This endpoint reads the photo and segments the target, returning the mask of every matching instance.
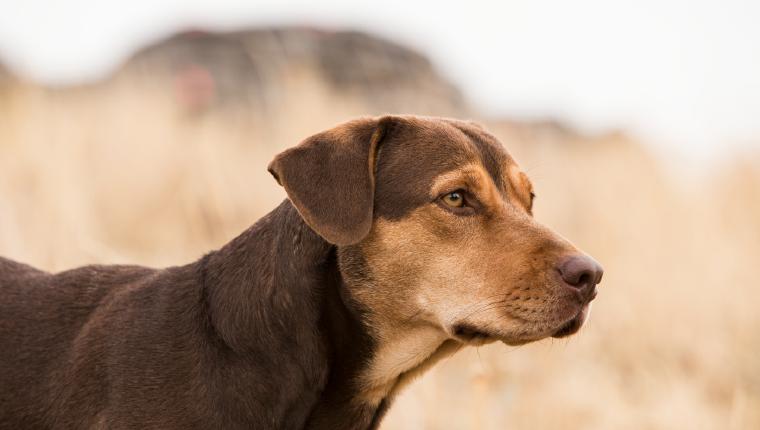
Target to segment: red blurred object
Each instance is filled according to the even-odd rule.
[[[174,79],[176,98],[179,104],[188,111],[198,112],[209,108],[216,98],[216,83],[212,74],[205,68],[196,64],[192,64],[184,67],[177,72]]]

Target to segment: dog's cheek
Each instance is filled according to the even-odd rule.
[[[420,240],[421,230],[408,222],[378,219],[369,235],[361,244],[349,250],[342,250],[346,264],[347,276],[354,298],[361,303],[365,309],[372,309],[374,313],[380,313],[387,319],[407,317],[415,313],[416,291],[419,287],[419,283],[425,268],[429,263],[427,256],[430,252],[424,252],[429,246]]]

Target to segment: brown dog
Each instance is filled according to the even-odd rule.
[[[377,427],[394,394],[413,376],[464,345],[500,340],[511,345],[573,334],[582,325],[602,274],[601,266],[560,237],[536,222],[531,215],[533,195],[530,182],[494,137],[470,122],[402,116],[354,120],[312,137],[277,156],[269,168],[290,198],[224,247],[189,265],[158,270],[133,266],[89,266],[52,275],[0,257],[0,429],[61,429],[78,428],[129,429],[270,429],[364,429]]]

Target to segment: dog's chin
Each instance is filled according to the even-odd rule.
[[[574,334],[578,332],[588,318],[590,311],[591,304],[589,303],[584,305],[579,312],[575,317],[568,321],[552,334],[551,337],[556,338],[560,338],[567,337]]]
[[[517,336],[489,331],[484,329],[467,324],[462,324],[455,326],[452,330],[453,337],[460,342],[467,345],[478,346],[487,344],[498,341],[510,346],[518,346],[544,339],[548,337],[561,338],[570,336],[578,332],[588,318],[590,311],[590,302],[581,308],[574,316],[553,330],[537,332],[533,335],[529,334],[523,334]]]

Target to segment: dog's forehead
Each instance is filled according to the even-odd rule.
[[[375,209],[378,216],[390,219],[399,219],[416,207],[429,202],[431,186],[438,176],[474,164],[482,166],[499,190],[506,190],[516,164],[497,139],[475,124],[462,121],[435,119],[415,119],[401,127],[394,128],[391,136],[381,145],[377,159]]]
[[[476,123],[446,119],[446,121],[466,135],[478,154],[478,160],[494,182],[498,189],[502,190],[506,190],[508,184],[520,170],[516,163],[497,138],[486,131]]]

